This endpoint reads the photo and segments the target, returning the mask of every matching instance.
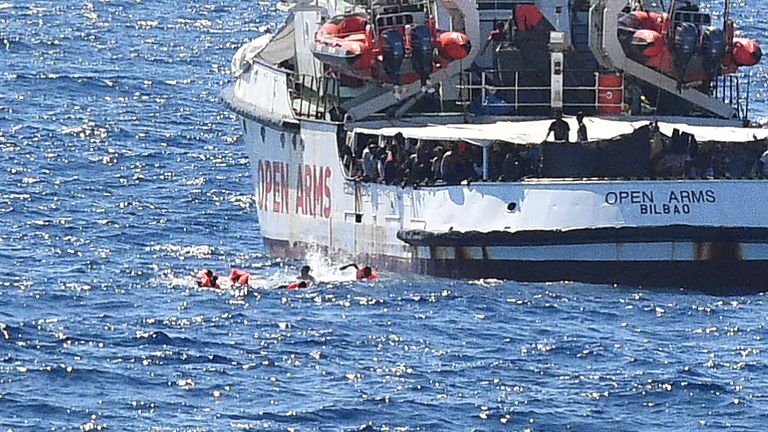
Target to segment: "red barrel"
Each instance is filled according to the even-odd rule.
[[[623,78],[621,74],[613,73],[603,73],[598,75],[598,99],[597,108],[599,113],[620,113],[622,109],[623,97]]]

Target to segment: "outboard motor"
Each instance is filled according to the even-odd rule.
[[[405,53],[404,39],[402,34],[396,29],[387,29],[380,34],[381,42],[381,48],[384,71],[387,77],[394,85],[401,85],[401,79],[400,70],[404,59]]]
[[[419,24],[413,26],[411,30],[411,45],[413,69],[417,72],[421,80],[421,83],[424,87],[432,71],[432,61],[433,47],[432,32],[430,28],[425,25]]]
[[[674,58],[675,64],[680,71],[678,79],[678,90],[681,88],[687,74],[688,67],[698,45],[698,32],[696,27],[693,23],[685,22],[678,24],[675,30],[674,43]]]
[[[713,27],[709,27],[703,31],[702,40],[702,52],[703,62],[708,76],[712,79],[716,78],[719,73],[725,50],[725,44],[726,44],[724,32],[721,28]]]

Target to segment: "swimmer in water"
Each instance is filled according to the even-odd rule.
[[[215,273],[209,269],[202,269],[197,275],[197,283],[198,287],[213,288],[220,289],[220,285],[218,283],[219,274]]]
[[[304,281],[308,283],[313,285],[317,283],[315,277],[310,274],[311,270],[312,270],[310,266],[309,265],[305,265],[301,268],[299,277],[296,279],[299,281]]]
[[[377,279],[377,275],[375,271],[369,266],[363,266],[361,267],[354,263],[353,263],[342,266],[338,269],[341,271],[351,267],[354,267],[356,271],[356,280],[373,280]]]
[[[312,269],[309,265],[305,265],[300,269],[300,274],[297,278],[297,280],[289,284],[283,284],[278,286],[278,288],[291,289],[307,288],[317,283],[316,279],[310,273]]]

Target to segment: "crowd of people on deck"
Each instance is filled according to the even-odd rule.
[[[651,174],[658,177],[685,178],[730,178],[753,177],[768,177],[768,145],[756,141],[750,144],[721,142],[713,143],[699,143],[693,134],[675,129],[669,138],[654,130],[652,136],[650,166]]]
[[[518,181],[527,177],[538,177],[542,175],[543,163],[543,144],[547,142],[588,144],[589,136],[583,113],[577,113],[575,134],[571,134],[571,127],[558,109],[541,143],[517,145],[495,140],[487,148],[487,170],[484,174],[483,147],[463,140],[437,140],[405,138],[401,132],[391,136],[357,134],[351,145],[340,139],[339,150],[347,176],[363,181],[402,186],[425,186],[445,184],[465,184],[483,180],[495,182]],[[768,176],[768,147],[759,142],[750,144],[716,143],[699,144],[692,134],[677,130],[669,138],[660,133],[657,127],[651,127],[651,146],[647,175],[661,178],[736,177]]]
[[[401,132],[393,136],[384,136],[381,143],[379,136],[359,134],[351,145],[343,140],[339,140],[339,153],[347,174],[362,181],[404,186],[444,184],[459,184],[484,180],[482,147],[463,140],[434,140],[405,138]],[[541,143],[530,145],[516,145],[497,141],[490,144],[488,151],[488,168],[486,181],[517,181],[525,177],[541,175]],[[547,141],[551,134],[554,142],[565,142],[569,140],[570,126],[562,117],[562,111],[555,111],[555,117],[542,141]],[[580,113],[576,116],[577,124],[576,142],[584,143],[588,141],[587,128],[583,121],[584,115]]]
[[[483,151],[481,147],[462,140],[414,140],[405,138],[399,133],[391,137],[384,137],[384,146],[380,145],[378,136],[358,136],[355,145],[351,147],[342,143],[339,148],[344,167],[349,176],[363,181],[403,186],[413,186],[443,184],[458,184],[483,180]],[[488,178],[497,181],[516,181],[526,176],[538,174],[540,149],[529,146],[516,146],[495,141],[489,148]]]

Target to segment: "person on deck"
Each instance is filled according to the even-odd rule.
[[[566,121],[562,117],[563,115],[562,110],[555,110],[555,119],[550,125],[546,136],[544,140],[545,141],[548,139],[550,134],[554,134],[554,140],[558,142],[568,142],[568,138],[570,131],[570,127]]]
[[[399,170],[400,166],[399,157],[399,148],[394,145],[390,145],[386,153],[386,158],[383,165],[383,182],[388,185],[398,184],[402,179]]]
[[[584,119],[584,114],[581,112],[579,112],[576,117],[578,125],[577,134],[577,142],[584,145],[588,140],[588,135],[586,126],[583,121]]]
[[[346,269],[351,267],[355,268],[356,272],[356,280],[377,280],[377,273],[369,266],[365,266],[361,267],[354,263],[350,263],[339,268],[340,271],[346,270]]]
[[[364,181],[378,181],[378,175],[376,167],[377,159],[377,153],[378,143],[371,141],[362,152],[362,163],[363,177]]]

